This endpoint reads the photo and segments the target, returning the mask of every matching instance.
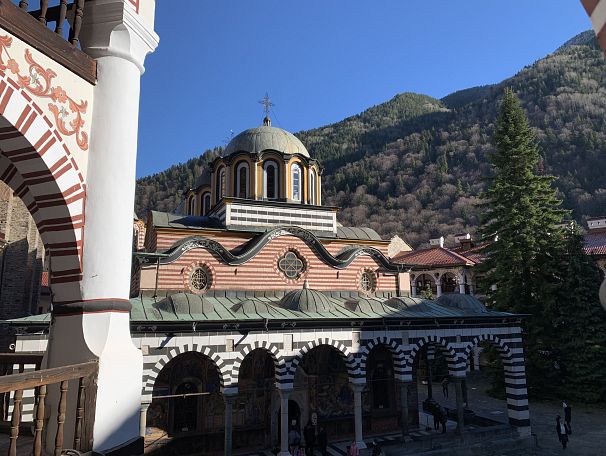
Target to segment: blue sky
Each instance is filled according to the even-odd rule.
[[[274,125],[294,132],[335,122],[389,99],[399,92],[419,92],[439,98],[459,89],[501,81],[554,50],[572,36],[591,27],[579,0],[317,0],[295,1],[273,0],[156,0],[156,30],[160,37],[160,47],[146,59],[146,71],[142,78],[137,176],[141,177],[156,172],[200,154],[207,149],[223,144],[229,135],[260,124],[263,108],[258,102],[267,90],[275,104],[272,119]]]

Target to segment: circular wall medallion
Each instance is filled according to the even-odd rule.
[[[289,250],[278,260],[278,268],[287,278],[292,279],[298,279],[305,270],[305,264],[303,260],[293,251]]]
[[[373,271],[366,270],[362,272],[360,277],[359,284],[360,289],[365,293],[371,293],[375,291],[376,287],[376,277]]]
[[[197,292],[205,291],[210,287],[211,281],[211,277],[210,273],[207,268],[201,266],[194,268],[190,275],[189,282],[191,289]]]

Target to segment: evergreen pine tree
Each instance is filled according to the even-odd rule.
[[[598,294],[598,286],[601,282],[599,270],[593,258],[585,254],[583,250],[584,240],[577,226],[573,224],[566,234],[562,255],[558,256],[561,281],[557,285],[557,290],[547,310],[551,318],[554,344],[553,350],[557,355],[558,366],[561,373],[561,380],[558,384],[560,397],[586,402],[601,402],[606,400],[606,313],[600,304]]]
[[[487,245],[484,249],[486,258],[479,270],[484,274],[483,287],[488,291],[488,305],[496,309],[528,315],[524,320],[524,338],[527,371],[530,386],[542,384],[550,377],[557,374],[550,359],[544,355],[552,344],[550,329],[544,318],[544,305],[545,295],[551,288],[550,279],[556,274],[549,269],[553,252],[558,251],[562,242],[562,231],[556,227],[565,214],[552,186],[554,178],[537,174],[537,166],[540,158],[536,138],[529,125],[525,114],[512,90],[506,88],[494,136],[496,150],[489,157],[493,174],[486,192],[482,195],[484,212],[480,232]]]

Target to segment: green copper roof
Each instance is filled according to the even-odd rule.
[[[132,308],[130,316],[132,322],[181,322],[186,321],[209,322],[281,320],[342,320],[395,319],[409,320],[418,319],[481,317],[511,317],[515,314],[487,310],[480,301],[470,295],[445,294],[436,301],[418,298],[381,296],[373,297],[360,295],[354,292],[323,292],[305,288],[286,293],[256,292],[246,291],[238,292],[212,291],[205,295],[199,295],[188,293],[178,293],[163,297],[139,297],[131,299]],[[50,314],[45,314],[9,320],[12,325],[37,325],[50,323]]]

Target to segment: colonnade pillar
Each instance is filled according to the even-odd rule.
[[[288,440],[289,428],[289,424],[288,420],[289,416],[288,411],[288,405],[289,397],[292,392],[292,388],[290,389],[280,389],[278,390],[280,398],[280,451],[278,456],[291,456],[289,450]]]
[[[355,441],[358,449],[362,449],[366,448],[363,438],[362,413],[362,393],[365,387],[365,383],[353,383],[352,387],[354,395],[354,413]]]
[[[130,288],[133,228],[132,224],[135,188],[140,89],[140,79],[144,69],[145,55],[154,51],[160,40],[154,31],[155,1],[135,2],[127,0],[92,0],[87,3],[80,36],[81,49],[96,61],[97,79],[93,92],[90,140],[87,154],[85,220],[83,224],[81,274],[77,295],[73,300],[61,302],[53,299],[53,318],[43,367],[51,368],[90,361],[99,361],[92,449],[105,455],[117,450],[124,454],[139,454],[144,450],[141,435],[141,387],[143,368],[142,352],[134,346],[130,332]],[[51,414],[46,434],[45,451],[54,452],[54,435],[57,425],[58,394],[50,393],[47,397],[47,407]],[[73,427],[69,415],[65,427],[65,442],[73,439]]]
[[[150,405],[150,403],[143,403],[141,404],[140,415],[140,420],[139,435],[144,439],[146,434],[147,412]]]
[[[482,351],[482,347],[474,347],[473,350],[473,370],[478,371],[480,370],[480,355]]]
[[[436,282],[436,293],[438,299],[442,294],[442,291],[441,278],[438,278]]]
[[[414,280],[414,278],[411,282],[411,296],[413,297],[417,297],[417,289],[416,284]]]
[[[433,346],[429,345],[427,348],[426,353],[427,377],[428,375],[427,382],[427,399],[429,400],[433,398],[433,394],[432,381],[433,381],[432,376],[431,362],[432,362],[435,356],[435,350]]]
[[[409,424],[409,415],[408,392],[408,387],[411,382],[409,381],[401,381],[400,384],[401,415],[401,422],[402,438],[405,439],[409,432],[408,426]]]
[[[224,441],[224,456],[232,456],[233,440],[233,405],[236,399],[237,395],[233,393],[229,394],[224,393],[225,411],[224,418],[225,416]]]
[[[465,284],[465,280],[466,276],[464,270],[459,270],[457,273],[457,280],[459,287],[459,292],[460,294],[464,294],[466,293]]]
[[[454,378],[456,398],[457,416],[457,424],[456,432],[459,436],[463,433],[464,425],[464,403],[462,385],[464,378],[458,377]]]

